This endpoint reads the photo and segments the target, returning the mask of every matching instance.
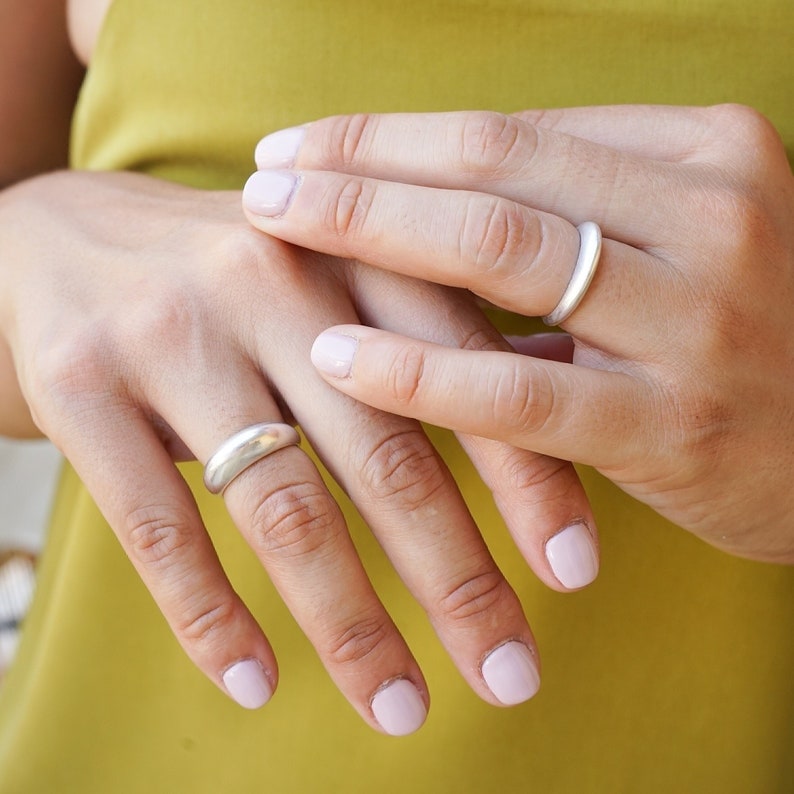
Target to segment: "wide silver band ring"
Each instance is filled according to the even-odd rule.
[[[558,325],[569,317],[577,307],[586,293],[596,271],[600,257],[602,245],[602,235],[599,226],[591,221],[586,221],[577,227],[580,239],[580,250],[570,280],[558,304],[549,314],[542,318],[544,323],[550,326]]]
[[[247,427],[234,434],[219,447],[206,463],[204,471],[204,484],[209,491],[214,494],[222,493],[235,478],[248,468],[270,454],[287,446],[300,444],[300,436],[291,425],[280,423],[261,423]]]

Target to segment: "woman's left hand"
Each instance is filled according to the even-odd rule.
[[[336,117],[271,135],[257,147],[258,172],[248,183],[244,201],[249,219],[262,231],[297,244],[418,277],[468,289],[509,310],[526,315],[548,315],[566,288],[580,246],[576,226],[589,219],[601,225],[604,237],[600,266],[581,304],[562,325],[573,339],[568,361],[506,353],[456,350],[359,326],[343,326],[320,335],[314,347],[314,362],[337,389],[378,408],[594,466],[637,499],[712,544],[739,557],[794,563],[794,320],[794,180],[781,142],[771,125],[755,112],[743,107],[683,108],[638,106],[531,112],[510,116],[479,112],[446,114]]]

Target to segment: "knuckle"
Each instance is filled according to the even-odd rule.
[[[211,277],[217,273],[219,280],[225,281],[233,274],[239,275],[240,268],[244,272],[260,270],[262,263],[263,236],[248,224],[227,224],[215,235],[209,244],[211,248],[213,266],[207,274]]]
[[[326,649],[326,655],[329,662],[337,666],[344,666],[370,660],[386,649],[390,632],[390,628],[382,618],[375,616],[364,617],[334,633],[329,640]]]
[[[212,262],[212,267],[202,269],[198,291],[205,298],[204,302],[196,300],[189,308],[194,312],[200,312],[205,306],[217,306],[218,296],[226,296],[237,290],[250,294],[249,290],[266,289],[270,286],[269,279],[273,272],[280,272],[282,260],[281,249],[267,237],[248,224],[227,224],[207,242],[208,259]],[[195,287],[185,290],[185,306],[197,291]]]
[[[736,103],[728,103],[707,108],[715,134],[715,140],[726,142],[726,138],[730,141],[731,147],[735,155],[735,147],[737,143],[755,154],[761,154],[771,147],[777,148],[780,144],[780,137],[772,123],[761,113],[752,107]]]
[[[498,352],[507,350],[504,338],[501,334],[495,333],[493,327],[486,328],[476,328],[460,339],[458,345],[459,349],[473,351],[487,351]]]
[[[300,482],[278,488],[259,498],[251,511],[252,545],[263,554],[296,557],[314,554],[330,544],[339,532],[339,514],[338,507],[328,492],[318,484],[311,482]]]
[[[230,628],[236,616],[236,611],[232,601],[227,601],[207,604],[200,601],[198,603],[189,605],[175,622],[174,629],[182,640],[193,644],[211,642],[215,637],[222,638],[226,630]]]
[[[531,454],[529,456],[524,450],[514,450],[505,462],[503,469],[506,490],[517,492],[530,492],[536,500],[541,498],[547,491],[546,485],[559,484],[561,476],[565,478],[568,487],[573,488],[578,482],[575,477],[569,479],[565,476],[570,470],[568,461]],[[548,495],[551,500],[559,497],[559,491],[555,490]]]
[[[243,340],[248,349],[255,349],[262,343],[257,334],[261,329],[260,305],[251,305],[250,295],[267,294],[269,316],[274,323],[276,318],[294,319],[296,300],[305,300],[308,271],[313,279],[325,279],[337,275],[329,268],[322,268],[292,247],[249,226],[228,224],[223,235],[211,243],[212,267],[206,268],[201,272],[198,298],[194,297],[194,302],[190,309],[197,318],[204,312],[204,322],[191,325],[192,338],[184,340],[194,348],[198,341],[208,347],[217,347],[219,334],[219,321],[232,334]]]
[[[508,282],[525,274],[527,262],[531,263],[537,255],[537,241],[540,237],[530,215],[517,204],[502,198],[474,195],[469,201],[464,217],[459,243],[459,255],[462,266],[472,271],[474,278],[478,284],[486,277],[491,288],[496,284]]]
[[[492,392],[494,396],[493,404],[497,419],[501,422],[505,422],[522,435],[533,435],[542,431],[549,425],[554,414],[554,394],[553,383],[544,370],[530,370],[515,363],[514,366],[498,370]]]
[[[494,176],[513,168],[516,160],[523,164],[531,157],[535,142],[531,133],[532,128],[524,124],[516,117],[489,111],[483,111],[467,114],[462,126],[461,157],[464,170]]]
[[[188,350],[205,334],[204,313],[201,304],[188,284],[181,283],[176,278],[165,290],[148,292],[139,299],[130,299],[124,319],[119,322],[120,345],[122,356],[127,350],[137,351],[142,349],[161,349],[166,345],[173,350]]]
[[[512,595],[509,585],[498,570],[492,569],[468,577],[448,591],[439,601],[441,612],[449,620],[470,622],[477,618],[490,619],[494,612],[502,607]]]
[[[326,222],[327,227],[338,236],[342,237],[359,234],[365,230],[376,196],[375,182],[355,177],[351,177],[344,180],[341,186],[333,188],[327,199]]]
[[[385,391],[400,405],[410,405],[416,398],[419,393],[423,379],[425,366],[425,355],[421,348],[417,345],[407,342],[389,365],[385,377]]]
[[[32,374],[37,392],[48,394],[56,400],[60,397],[68,399],[85,391],[101,391],[107,384],[106,378],[112,353],[111,346],[108,342],[107,326],[103,323],[88,323],[59,338],[48,350],[39,350],[37,357],[38,365]]]
[[[399,497],[402,509],[414,510],[428,504],[435,494],[446,485],[446,476],[438,457],[420,429],[396,433],[379,442],[373,450],[368,453],[361,468],[364,482],[374,497],[380,499]]]
[[[327,144],[326,161],[335,166],[351,167],[356,164],[362,154],[366,134],[373,124],[373,117],[368,114],[354,114],[350,115],[333,117],[328,120],[330,127],[329,133],[326,137]]]
[[[128,554],[135,564],[159,574],[175,573],[175,580],[185,582],[189,573],[184,570],[184,552],[193,541],[194,535],[189,517],[176,515],[158,506],[154,505],[136,509],[127,516],[126,545]],[[184,590],[175,610],[176,615],[171,621],[174,630],[183,642],[191,644],[209,642],[214,635],[222,636],[225,629],[231,625],[236,615],[235,603],[230,599],[218,602],[214,600],[205,592],[189,587]]]
[[[128,552],[133,561],[148,569],[163,571],[180,564],[182,553],[192,541],[194,534],[192,524],[188,517],[176,515],[173,510],[156,505],[138,507],[129,513],[123,531],[127,541]]]
[[[28,358],[29,363],[20,375],[20,382],[24,381],[25,393],[34,419],[43,432],[55,439],[61,437],[68,428],[79,429],[86,422],[96,421],[97,417],[105,408],[116,386],[112,332],[106,323],[92,322],[74,329],[50,344],[39,346],[34,356]]]

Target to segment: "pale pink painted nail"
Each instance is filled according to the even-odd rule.
[[[555,576],[564,587],[571,589],[581,588],[591,583],[597,576],[599,568],[598,556],[590,533],[584,523],[578,522],[567,527],[547,541],[545,548],[546,556]]]
[[[259,169],[272,168],[288,168],[292,166],[305,136],[306,128],[302,126],[284,129],[270,134],[263,138],[257,145],[255,151],[255,161]]]
[[[298,180],[294,173],[286,171],[258,171],[250,176],[243,190],[243,204],[253,214],[265,217],[276,217],[281,215],[287,210],[295,190]]]
[[[413,684],[408,679],[396,679],[378,690],[372,699],[371,704],[372,711],[377,721],[385,732],[393,736],[401,736],[411,734],[421,727],[427,717],[427,710],[420,694]]]
[[[530,651],[522,642],[510,641],[494,649],[485,659],[481,668],[483,678],[494,696],[504,705],[515,705],[526,701],[535,695],[540,685],[540,679],[534,659]]]
[[[248,709],[256,709],[266,704],[272,696],[272,689],[261,665],[256,659],[248,659],[237,662],[224,672],[222,678],[227,690],[233,699],[241,706]]]
[[[311,361],[317,369],[326,374],[338,378],[344,378],[350,375],[352,364],[358,345],[358,340],[352,336],[335,332],[324,332],[316,338],[311,351]]]

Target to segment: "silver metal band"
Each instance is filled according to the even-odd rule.
[[[596,271],[601,253],[602,241],[602,235],[599,226],[591,221],[586,221],[577,227],[580,239],[580,250],[570,280],[558,304],[549,314],[542,318],[544,323],[551,326],[558,325],[569,317],[577,307],[584,296]]]
[[[234,434],[220,446],[207,462],[204,471],[204,484],[209,491],[214,494],[222,493],[229,484],[246,469],[270,454],[287,446],[300,444],[300,438],[296,430],[291,425],[280,423],[260,423],[246,428]]]

